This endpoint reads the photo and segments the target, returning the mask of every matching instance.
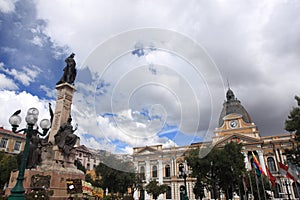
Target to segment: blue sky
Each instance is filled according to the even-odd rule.
[[[131,152],[133,147],[160,143],[166,146],[185,145],[211,137],[216,127],[227,87],[227,79],[236,96],[242,103],[263,135],[280,134],[284,133],[284,122],[290,110],[295,104],[294,95],[300,95],[300,84],[298,80],[300,72],[300,3],[296,1],[227,1],[191,1],[187,2],[177,1],[150,1],[98,1],[68,0],[58,1],[0,0],[0,97],[1,109],[0,124],[9,129],[8,116],[16,110],[21,108],[23,117],[25,110],[34,105],[40,110],[40,118],[48,117],[47,107],[49,102],[55,105],[55,84],[60,78],[65,64],[64,59],[74,51],[77,64],[78,76],[75,85],[77,89],[73,107],[74,123],[78,123],[79,128],[77,133],[81,138],[81,143],[93,148],[100,148],[116,152]]]

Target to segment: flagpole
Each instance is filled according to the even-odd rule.
[[[295,184],[298,195],[299,200],[300,198],[300,192],[298,187],[298,183],[297,180],[294,180],[294,184]]]
[[[250,170],[248,174],[250,183],[251,194],[251,198],[252,200],[253,195],[254,197],[253,192],[252,182],[250,172]]]
[[[265,200],[267,199],[265,190],[263,178],[262,174],[261,173],[261,178],[262,184],[264,195]]]
[[[245,194],[244,197],[245,199],[249,199],[247,197],[247,192],[245,182],[245,176],[243,172],[242,177],[242,183]]]
[[[256,181],[257,191],[259,200],[261,200],[259,188],[258,180],[256,172],[254,172],[254,174]]]

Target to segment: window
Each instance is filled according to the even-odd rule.
[[[171,187],[169,185],[166,192],[166,199],[172,199],[171,191]]]
[[[157,177],[157,166],[154,165],[152,168],[152,177]]]
[[[166,165],[165,168],[165,177],[170,177],[170,165]]]
[[[275,162],[273,157],[268,157],[267,159],[267,163],[270,171],[273,172],[275,172],[276,171]]]
[[[281,189],[279,184],[277,183],[276,183],[274,191],[274,197],[276,198],[280,198]]]
[[[87,170],[90,170],[90,163],[87,163]]]
[[[295,198],[299,198],[300,190],[300,185],[298,182],[296,186],[296,184],[295,181],[292,185],[294,193]]]
[[[140,169],[140,176],[141,180],[145,180],[145,170],[144,166],[141,166]]]
[[[79,153],[79,157],[82,157],[82,153]]]
[[[6,138],[2,138],[0,144],[0,148],[6,148],[8,141],[8,139]]]
[[[21,143],[20,141],[16,141],[14,147],[15,152],[16,151],[20,151]]]

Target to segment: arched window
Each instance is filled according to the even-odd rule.
[[[268,167],[271,172],[275,172],[276,170],[275,162],[273,157],[268,157],[267,159],[267,163]]]
[[[274,198],[280,198],[281,188],[279,184],[277,183],[276,183],[274,191]]]
[[[166,192],[166,199],[172,199],[172,193],[171,188],[169,185]]]
[[[141,180],[145,180],[145,170],[144,166],[141,166],[140,169],[140,178]]]
[[[296,186],[296,184],[295,181],[292,185],[294,193],[295,198],[299,198],[300,189],[300,185],[298,182]]]
[[[87,163],[87,170],[90,170],[90,163]]]
[[[152,168],[152,177],[157,177],[157,166],[154,165]]]
[[[166,165],[165,168],[165,177],[170,177],[171,176],[170,173],[170,165]]]

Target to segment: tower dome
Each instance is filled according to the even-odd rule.
[[[252,122],[250,116],[246,110],[241,104],[241,103],[235,96],[233,92],[229,87],[228,90],[226,94],[226,100],[223,104],[223,108],[220,115],[219,120],[219,127],[221,127],[223,125],[224,121],[223,119],[226,115],[235,113],[238,114],[242,115],[242,118],[245,122],[250,123]]]

